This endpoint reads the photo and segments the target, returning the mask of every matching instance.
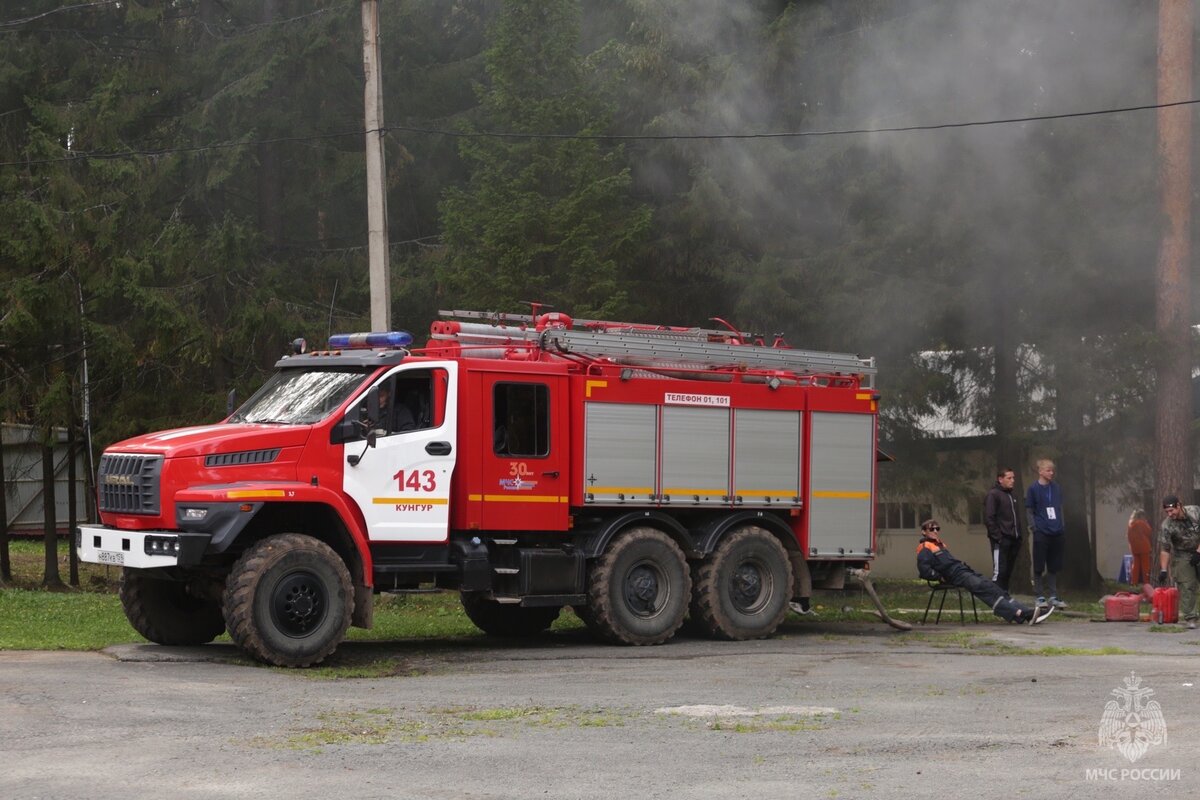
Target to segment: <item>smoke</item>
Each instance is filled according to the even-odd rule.
[[[801,337],[805,345],[910,352],[944,345],[961,346],[987,339],[986,309],[1000,286],[1011,286],[1021,310],[1012,321],[1022,342],[1047,338],[1056,308],[1083,306],[1077,316],[1107,330],[1151,319],[1151,274],[1155,256],[1154,117],[1153,111],[934,131],[680,144],[666,152],[691,158],[690,178],[716,198],[711,226],[724,231],[725,257],[747,269],[749,286],[738,307],[739,318]],[[641,31],[659,57],[652,131],[727,133],[895,127],[1063,114],[1155,102],[1156,3],[1086,0],[930,0],[782,3],[693,0],[682,4],[634,3]],[[634,166],[648,184],[664,170],[659,149]],[[831,292],[815,305],[777,301],[764,310],[763,296],[811,297],[810,287]],[[931,307],[949,318],[938,325],[913,313]],[[778,318],[801,309],[807,316]]]

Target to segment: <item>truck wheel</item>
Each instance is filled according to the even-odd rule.
[[[691,582],[684,553],[672,539],[661,531],[645,527],[632,529],[617,537],[589,569],[589,628],[603,638],[616,643],[635,645],[659,644],[671,638],[682,624],[687,609]]]
[[[721,639],[742,640],[771,636],[786,615],[792,593],[793,577],[786,550],[774,536],[759,527],[749,526],[735,531],[723,540],[709,560],[702,564],[696,572],[696,582],[690,610],[692,619],[708,634]]]
[[[470,620],[483,632],[492,636],[512,638],[529,637],[534,636],[546,630],[559,616],[561,608],[556,606],[532,607],[524,607],[514,604],[503,604],[485,597],[480,592],[461,592],[461,601],[465,612]]]
[[[231,637],[236,644],[256,659],[279,666],[300,667],[318,663],[335,650],[349,628],[353,604],[351,580],[346,565],[329,546],[309,536],[288,533],[272,536],[255,544],[237,560],[227,580],[224,598],[224,616]]]
[[[159,579],[148,576],[141,570],[123,569],[119,595],[127,618],[136,631],[150,641],[165,645],[196,645],[209,643],[226,630],[219,603],[193,592],[187,582]]]

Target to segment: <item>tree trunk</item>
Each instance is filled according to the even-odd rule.
[[[76,531],[78,523],[78,515],[76,491],[76,460],[77,446],[75,421],[73,411],[68,425],[67,454],[68,494],[68,538],[69,560],[69,584],[74,587],[80,587],[78,553],[76,545]]]
[[[2,438],[0,434],[0,585],[12,579],[12,575],[9,544],[7,498],[8,486],[4,464],[4,451]]]
[[[1087,501],[1083,433],[1085,399],[1080,389],[1083,384],[1078,375],[1079,349],[1075,338],[1061,347],[1054,364],[1055,408],[1055,421],[1058,456],[1056,460],[1056,480],[1062,491],[1065,546],[1064,566],[1059,576],[1059,590],[1093,591],[1102,587],[1102,580],[1096,568],[1095,552],[1092,547]]]
[[[1158,166],[1163,226],[1156,273],[1156,328],[1158,343],[1156,362],[1155,480],[1157,500],[1168,494],[1176,494],[1188,503],[1193,502],[1193,480],[1190,429],[1193,415],[1191,387],[1190,331],[1191,311],[1190,250],[1191,185],[1191,106],[1158,109]],[[1192,99],[1192,66],[1193,0],[1159,0],[1158,103],[1168,103]]]
[[[1025,519],[1021,500],[1024,496],[1023,476],[1025,459],[1023,444],[1017,435],[1018,423],[1017,343],[1013,341],[1011,331],[1015,329],[1016,287],[1005,279],[1005,270],[992,269],[990,294],[999,301],[993,307],[993,320],[992,345],[994,364],[992,395],[994,406],[994,427],[996,435],[996,468],[1005,467],[1014,469],[1015,479],[1013,494],[1018,501],[1019,520]],[[1011,591],[1020,592],[1031,586],[1031,553],[1028,535],[1022,539],[1020,548],[1016,556],[1009,584]],[[997,470],[993,468],[990,472],[993,479]]]
[[[42,468],[45,566],[42,586],[51,589],[61,589],[65,588],[60,575],[57,549],[58,543],[57,522],[56,518],[54,454],[53,444],[54,436],[54,428],[47,428],[44,432],[42,451]]]

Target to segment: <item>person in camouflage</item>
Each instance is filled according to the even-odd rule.
[[[1197,575],[1197,569],[1200,564],[1200,506],[1183,506],[1177,496],[1169,495],[1163,499],[1163,507],[1166,517],[1161,524],[1159,536],[1160,566],[1158,581],[1160,585],[1165,585],[1169,574],[1179,590],[1179,612],[1189,629],[1196,629],[1199,616],[1197,601],[1200,596],[1200,579]]]

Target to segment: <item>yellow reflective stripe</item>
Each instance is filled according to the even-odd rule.
[[[384,505],[407,503],[416,503],[438,505],[444,505],[448,504],[448,498],[431,498],[419,496],[411,496],[407,497],[377,497],[373,498],[373,504],[386,504]]]
[[[233,490],[226,492],[227,499],[244,499],[285,497],[285,490]]]
[[[855,398],[857,400],[871,400],[873,396],[872,393],[856,393]]]
[[[777,497],[793,499],[799,496],[794,491],[788,490],[743,490],[734,493],[747,497]]]
[[[649,494],[654,490],[650,487],[589,487],[584,491],[594,494],[615,494],[619,493],[630,494]]]
[[[664,489],[664,494],[670,495],[679,494],[707,496],[718,496],[723,497],[727,496],[727,491],[723,490],[709,490],[671,487]]]
[[[588,380],[585,384],[585,397],[592,397],[592,388],[606,388],[609,383],[605,380]]]
[[[870,499],[871,493],[866,491],[860,492],[817,491],[814,491],[811,496],[815,498],[840,499]]]
[[[537,503],[568,503],[568,497],[536,495],[524,495],[515,493],[508,495],[483,495],[482,499],[487,502],[514,502]]]

